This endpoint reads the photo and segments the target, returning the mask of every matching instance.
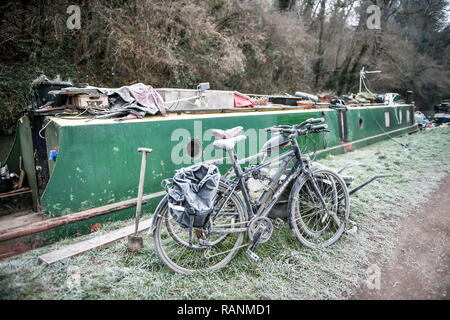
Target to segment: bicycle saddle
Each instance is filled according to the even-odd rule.
[[[227,151],[233,149],[236,144],[246,139],[246,136],[242,135],[240,135],[232,138],[219,140],[214,141],[214,143],[213,144],[216,149],[222,149]]]
[[[212,129],[212,133],[215,137],[218,140],[222,139],[226,139],[231,138],[236,136],[242,131],[243,127],[239,126],[226,130],[216,129]]]

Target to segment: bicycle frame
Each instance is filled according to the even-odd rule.
[[[312,173],[308,170],[304,170],[306,166],[296,139],[296,135],[290,135],[292,150],[286,152],[278,156],[269,159],[263,163],[249,169],[242,170],[233,148],[228,153],[232,162],[235,178],[230,180],[231,182],[229,189],[227,191],[228,195],[215,214],[211,218],[213,223],[239,184],[246,206],[246,225],[256,216],[261,217],[267,217],[273,207],[278,201],[285,190],[293,179],[297,178],[302,172],[308,172],[307,177],[312,179]],[[259,206],[258,212],[255,214],[245,183],[245,178],[263,168],[267,167],[282,159],[282,163],[275,174],[270,180],[268,190],[265,191],[257,201]],[[241,227],[230,230],[217,230],[211,229],[210,233],[234,233],[246,231],[246,228]],[[282,183],[274,190],[275,185],[277,185],[283,173],[286,173],[288,165],[293,159],[297,159],[293,167],[287,172],[286,177]],[[313,183],[314,188],[325,207],[326,206],[322,196],[315,183]],[[273,198],[268,202],[269,196]],[[266,202],[267,206],[263,206]],[[230,224],[230,227],[235,226]]]

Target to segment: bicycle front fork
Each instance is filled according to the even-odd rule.
[[[322,206],[325,213],[322,219],[322,222],[326,221],[326,220],[330,214],[333,219],[339,228],[341,223],[337,213],[333,210],[328,210],[327,204],[326,203],[322,195],[312,172],[309,168],[305,173],[311,184],[317,196],[318,196]],[[337,192],[336,187],[334,185],[334,192],[338,193]]]

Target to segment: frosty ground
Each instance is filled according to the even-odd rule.
[[[218,272],[184,276],[173,273],[160,262],[152,245],[152,238],[145,237],[143,250],[137,253],[128,251],[125,239],[108,248],[92,251],[47,267],[38,263],[38,256],[67,244],[77,242],[133,223],[132,220],[115,223],[85,237],[63,240],[56,244],[26,253],[18,257],[0,261],[0,299],[344,299],[352,296],[367,278],[367,268],[375,263],[381,267],[388,262],[399,240],[399,225],[412,212],[418,208],[437,187],[442,179],[450,174],[450,128],[437,128],[430,130],[378,143],[365,148],[337,156],[330,156],[318,162],[336,169],[351,163],[360,164],[347,172],[357,178],[355,185],[363,182],[376,174],[391,173],[393,177],[376,182],[352,196],[350,219],[357,223],[358,229],[355,234],[346,234],[334,245],[324,250],[312,250],[301,246],[290,234],[287,223],[280,230],[275,230],[271,240],[257,248],[256,253],[262,258],[262,262],[253,262],[243,251],[225,268]],[[399,142],[409,145],[404,148]]]

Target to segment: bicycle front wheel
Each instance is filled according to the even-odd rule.
[[[236,193],[231,194],[231,196],[220,212],[216,213],[226,197],[228,186],[222,182],[219,186],[217,195],[215,201],[215,209],[211,216],[217,215],[214,221],[210,220],[204,228],[193,228],[191,242],[189,244],[189,229],[181,227],[179,223],[174,220],[169,211],[167,201],[161,208],[160,212],[155,212],[159,217],[153,234],[155,247],[158,255],[165,265],[174,271],[183,274],[189,274],[197,271],[206,270],[210,270],[214,271],[222,268],[228,264],[237,253],[242,245],[246,231],[238,232],[228,232],[245,226],[246,222],[245,215],[245,209],[242,201]],[[208,231],[212,229],[217,232],[212,233]],[[213,223],[213,228],[207,225]]]
[[[303,175],[297,180],[293,187],[290,195],[288,204],[289,224],[292,231],[296,238],[304,245],[310,248],[325,247],[329,246],[337,241],[344,232],[349,215],[350,207],[349,193],[346,185],[344,181],[336,172],[326,169],[318,169],[313,171],[313,178],[326,205],[325,209],[319,195],[314,187],[313,182]]]

